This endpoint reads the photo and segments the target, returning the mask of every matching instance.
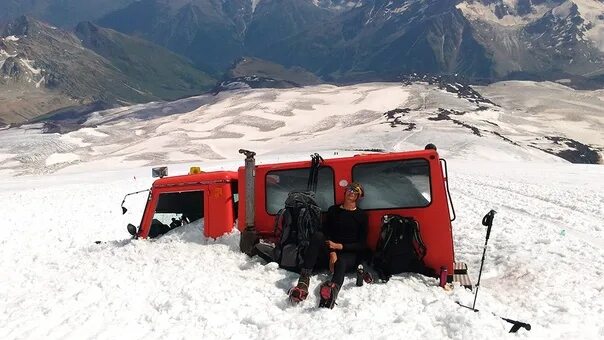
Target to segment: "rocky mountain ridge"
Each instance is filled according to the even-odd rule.
[[[196,69],[185,59],[160,47],[145,41],[132,38],[111,30],[98,27],[90,23],[81,23],[74,34],[25,16],[23,16],[5,26],[0,36],[0,119],[6,124],[26,121],[48,112],[61,108],[99,102],[103,102],[110,106],[164,99],[173,99],[202,92],[212,87],[215,81]]]
[[[208,70],[222,70],[240,56],[255,56],[290,67],[299,66],[311,71],[327,81],[346,82],[374,80],[386,80],[394,74],[416,72],[438,74],[457,74],[489,81],[516,77],[554,80],[558,77],[582,77],[588,80],[604,73],[604,3],[600,0],[360,0],[353,1],[337,0],[199,0],[171,2],[163,0],[142,0],[105,16],[98,21],[101,25],[149,39],[189,57],[199,66]],[[139,13],[140,20],[126,21],[135,13]]]

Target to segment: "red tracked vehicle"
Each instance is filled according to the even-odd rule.
[[[148,199],[139,229],[129,224],[128,231],[139,238],[157,237],[172,229],[201,218],[204,218],[204,236],[216,238],[237,228],[241,231],[241,251],[251,254],[253,246],[259,238],[274,240],[275,215],[282,207],[289,192],[305,190],[312,161],[287,162],[255,165],[254,152],[240,150],[246,157],[245,166],[239,168],[237,172],[220,171],[214,172],[200,172],[195,169],[188,175],[164,177],[161,170],[149,191]],[[358,205],[367,212],[369,218],[368,247],[375,249],[379,235],[382,217],[387,214],[396,214],[415,218],[419,223],[422,238],[428,251],[424,260],[427,266],[438,272],[442,266],[446,266],[449,274],[448,281],[456,281],[467,287],[471,286],[465,264],[455,262],[451,223],[455,217],[448,190],[446,161],[440,158],[434,146],[429,144],[424,150],[388,153],[367,153],[349,157],[325,159],[319,168],[316,194],[317,202],[324,212],[332,205],[343,200],[344,188],[353,181],[362,183],[365,189],[365,197]]]

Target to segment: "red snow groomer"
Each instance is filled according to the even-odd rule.
[[[221,171],[213,172],[201,172],[195,167],[188,175],[168,176],[165,168],[154,168],[155,177],[161,177],[153,183],[139,228],[129,224],[128,229],[131,234],[139,238],[157,237],[186,223],[204,218],[204,236],[216,238],[230,232],[236,227],[241,231],[240,251],[252,255],[259,239],[273,241],[280,236],[275,234],[275,218],[291,191],[305,191],[309,182],[309,170],[315,167],[314,177],[316,201],[324,213],[332,205],[344,201],[344,187],[353,182],[363,183],[365,196],[358,205],[367,212],[369,225],[367,241],[369,248],[375,250],[381,232],[383,217],[387,215],[398,215],[412,218],[418,222],[420,234],[427,251],[422,261],[437,274],[446,268],[448,282],[455,281],[466,287],[471,287],[466,265],[455,261],[451,222],[456,218],[448,189],[446,160],[440,158],[435,147],[429,144],[424,150],[386,153],[366,153],[348,157],[325,159],[318,163],[311,161],[287,162],[255,165],[255,153],[245,150],[239,151],[246,156],[245,165],[236,172]]]

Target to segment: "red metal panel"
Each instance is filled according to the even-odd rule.
[[[245,229],[246,211],[246,201],[245,178],[245,167],[240,167],[238,170],[238,178],[240,179],[238,182],[239,204],[238,213],[238,228],[241,232]],[[256,184],[257,186],[257,181]]]
[[[210,185],[205,199],[207,208],[206,212],[204,235],[207,237],[217,238],[227,233],[232,231],[234,222],[233,197],[230,183],[218,184]]]
[[[348,183],[352,181],[352,168],[357,164],[399,160],[418,159],[424,159],[429,161],[431,186],[431,202],[429,206],[421,208],[368,210],[369,225],[368,238],[368,246],[374,249],[378,240],[381,224],[381,219],[384,214],[397,214],[415,218],[420,224],[422,238],[428,250],[425,260],[427,265],[437,271],[443,265],[448,267],[449,272],[453,272],[453,244],[449,210],[441,166],[437,152],[433,150],[423,150],[408,152],[358,155],[351,157],[331,159],[326,159],[323,165],[331,167],[334,171],[334,184],[337,203],[342,202],[344,198],[344,191],[339,185],[340,181],[344,180]],[[301,161],[257,166],[255,180],[256,189],[255,194],[256,205],[255,212],[255,227],[262,236],[267,237],[272,236],[274,225],[274,216],[267,214],[265,195],[265,182],[267,171],[306,168],[310,167],[310,161]],[[240,196],[239,227],[241,231],[245,226],[245,198],[244,168],[239,168],[239,190]]]

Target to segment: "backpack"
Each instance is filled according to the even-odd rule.
[[[285,207],[278,212],[275,221],[275,234],[279,237],[274,249],[273,258],[279,265],[283,269],[294,271],[298,271],[302,266],[305,252],[310,242],[311,237],[319,228],[321,224],[321,209],[316,202],[315,197],[315,193],[311,191],[301,192],[294,191],[289,193],[285,203]]]
[[[419,227],[419,223],[413,218],[394,215],[383,215],[381,231],[373,261],[373,265],[379,276],[384,281],[388,281],[392,275],[404,272],[415,272],[430,276],[435,276],[435,272],[431,269],[425,266],[423,260],[426,255],[427,250],[421,238]]]

